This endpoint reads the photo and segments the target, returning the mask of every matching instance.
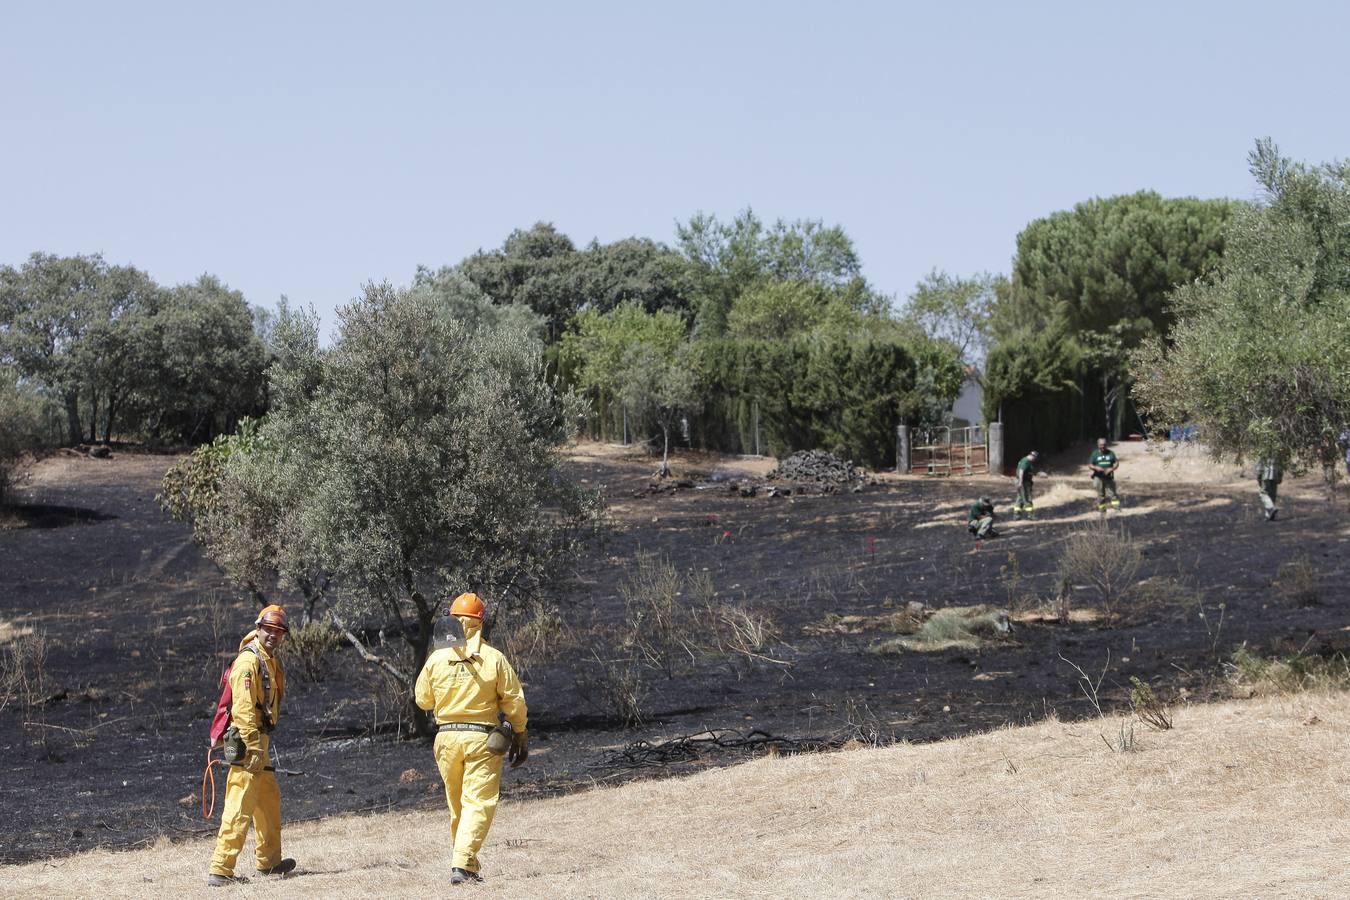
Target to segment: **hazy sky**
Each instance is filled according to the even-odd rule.
[[[1349,154],[1350,5],[1303,3],[732,3],[317,4],[179,3],[30,3],[5,5],[0,42],[0,263],[19,265],[30,252],[103,253],[110,262],[136,264],[167,285],[212,271],[257,304],[272,306],[280,295],[317,307],[327,324],[367,279],[407,283],[418,263],[439,266],[500,243],[512,229],[548,220],[580,244],[638,235],[673,243],[675,222],[701,210],[727,217],[750,205],[764,218],[817,218],[847,228],[876,287],[901,298],[934,266],[955,273],[1008,270],[1017,232],[1029,221],[1087,198],[1150,189],[1169,195],[1253,197],[1245,157],[1255,138],[1270,134],[1288,155],[1318,163]]]

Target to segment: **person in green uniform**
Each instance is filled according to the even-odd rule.
[[[978,540],[990,537],[997,537],[997,532],[992,528],[995,520],[994,506],[992,500],[987,497],[981,497],[970,505],[968,512],[967,525],[969,533]]]
[[[1114,476],[1119,464],[1116,454],[1107,448],[1107,438],[1098,438],[1097,448],[1089,459],[1089,466],[1096,485],[1099,502],[1098,507],[1100,511],[1105,511],[1108,503],[1107,494],[1110,493],[1110,506],[1119,509],[1121,502],[1116,488]]]
[[[1038,451],[1032,450],[1017,463],[1016,470],[1016,476],[1018,488],[1016,501],[1014,507],[1014,520],[1023,518],[1034,519],[1033,484],[1035,473],[1035,466],[1039,459]]]
[[[1258,484],[1259,495],[1264,509],[1265,518],[1269,521],[1275,520],[1278,513],[1277,498],[1278,486],[1282,480],[1282,469],[1278,457],[1272,455],[1258,460],[1255,473]]]

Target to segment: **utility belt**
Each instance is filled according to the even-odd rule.
[[[503,756],[514,743],[513,731],[508,721],[494,727],[476,723],[456,723],[438,723],[437,731],[442,732],[468,732],[481,733],[487,735],[486,750],[494,756]]]
[[[463,731],[468,731],[489,734],[496,729],[492,726],[475,723],[438,723],[438,732]]]

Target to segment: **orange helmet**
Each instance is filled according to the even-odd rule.
[[[282,607],[278,605],[269,605],[262,609],[255,621],[255,627],[261,627],[265,626],[277,628],[284,632],[288,632],[288,616]]]
[[[453,616],[466,616],[483,620],[485,613],[485,605],[477,594],[470,592],[459,594],[452,603],[449,612]]]

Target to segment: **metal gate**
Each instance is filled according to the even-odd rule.
[[[989,473],[988,452],[983,426],[978,425],[957,429],[943,427],[923,434],[924,444],[912,448],[911,471],[930,476],[974,475]]]

